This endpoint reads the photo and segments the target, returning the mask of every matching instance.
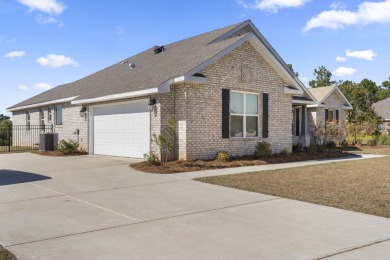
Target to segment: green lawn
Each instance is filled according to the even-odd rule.
[[[382,158],[369,159],[354,161],[350,161],[320,165],[287,169],[230,175],[201,178],[195,179],[199,181],[229,187],[298,200],[355,211],[390,218],[390,157],[384,157]],[[368,153],[390,155],[390,146],[385,147],[367,148],[360,148],[360,153]]]

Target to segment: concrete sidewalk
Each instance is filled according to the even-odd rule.
[[[211,170],[200,171],[194,172],[187,172],[175,174],[174,176],[179,179],[192,179],[201,177],[216,176],[235,174],[242,173],[262,171],[283,169],[290,168],[309,166],[341,162],[359,160],[386,157],[386,155],[360,154],[346,157],[326,159],[314,160],[305,161],[297,162],[284,163],[253,166],[230,168]]]
[[[0,243],[22,259],[324,259],[387,259],[390,254],[390,219],[297,201],[197,182],[189,179],[193,173],[170,175],[148,174],[138,172],[129,167],[130,159],[98,156],[60,157],[45,157],[32,154],[0,154]],[[292,164],[270,165],[260,168],[295,166],[317,164],[313,161]],[[247,167],[235,169],[224,169],[224,174],[236,171],[248,171]],[[210,173],[200,172],[209,176],[223,173],[219,170]],[[331,163],[321,161],[317,163]]]

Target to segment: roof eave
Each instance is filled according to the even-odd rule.
[[[104,102],[120,100],[131,98],[146,96],[153,94],[159,93],[159,87],[155,87],[157,88],[152,88],[144,90],[136,91],[129,92],[116,94],[98,97],[97,98],[85,99],[75,100],[70,103],[74,105],[80,104],[84,104],[82,105],[88,104]],[[160,85],[161,86],[164,84]]]
[[[16,107],[10,108],[7,109],[8,112],[13,112],[17,111],[22,110],[33,108],[46,106],[56,104],[64,103],[69,102],[77,98],[77,96],[73,96],[75,97],[71,97],[54,100],[29,105]]]

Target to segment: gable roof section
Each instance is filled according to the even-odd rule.
[[[373,107],[377,114],[383,118],[385,120],[390,120],[390,98],[388,98],[377,102],[373,104]]]
[[[9,112],[31,106],[37,106],[63,99],[72,97],[72,104],[81,104],[120,99],[160,92],[168,92],[170,84],[185,80],[203,82],[208,79],[194,76],[205,67],[247,41],[251,42],[254,46],[276,71],[289,85],[287,91],[314,100],[313,96],[309,92],[260,33],[250,20],[244,22],[219,29],[170,44],[164,46],[166,50],[156,55],[153,48],[151,48],[86,77],[69,84],[62,85],[42,93],[8,108]],[[135,64],[134,68],[130,69],[129,64]]]
[[[332,85],[332,86],[321,87],[313,88],[308,89],[313,96],[314,96],[317,101],[317,104],[310,107],[326,106],[326,104],[324,104],[325,100],[333,93],[334,93],[342,100],[343,104],[343,109],[352,110],[352,106],[348,100],[341,91],[336,85]]]

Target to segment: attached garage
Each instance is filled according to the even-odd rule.
[[[149,152],[150,148],[150,113],[147,105],[149,100],[145,99],[109,105],[93,106],[90,109],[92,115],[91,118],[91,144],[94,154],[116,156],[122,156],[136,158],[143,158],[144,154]]]

